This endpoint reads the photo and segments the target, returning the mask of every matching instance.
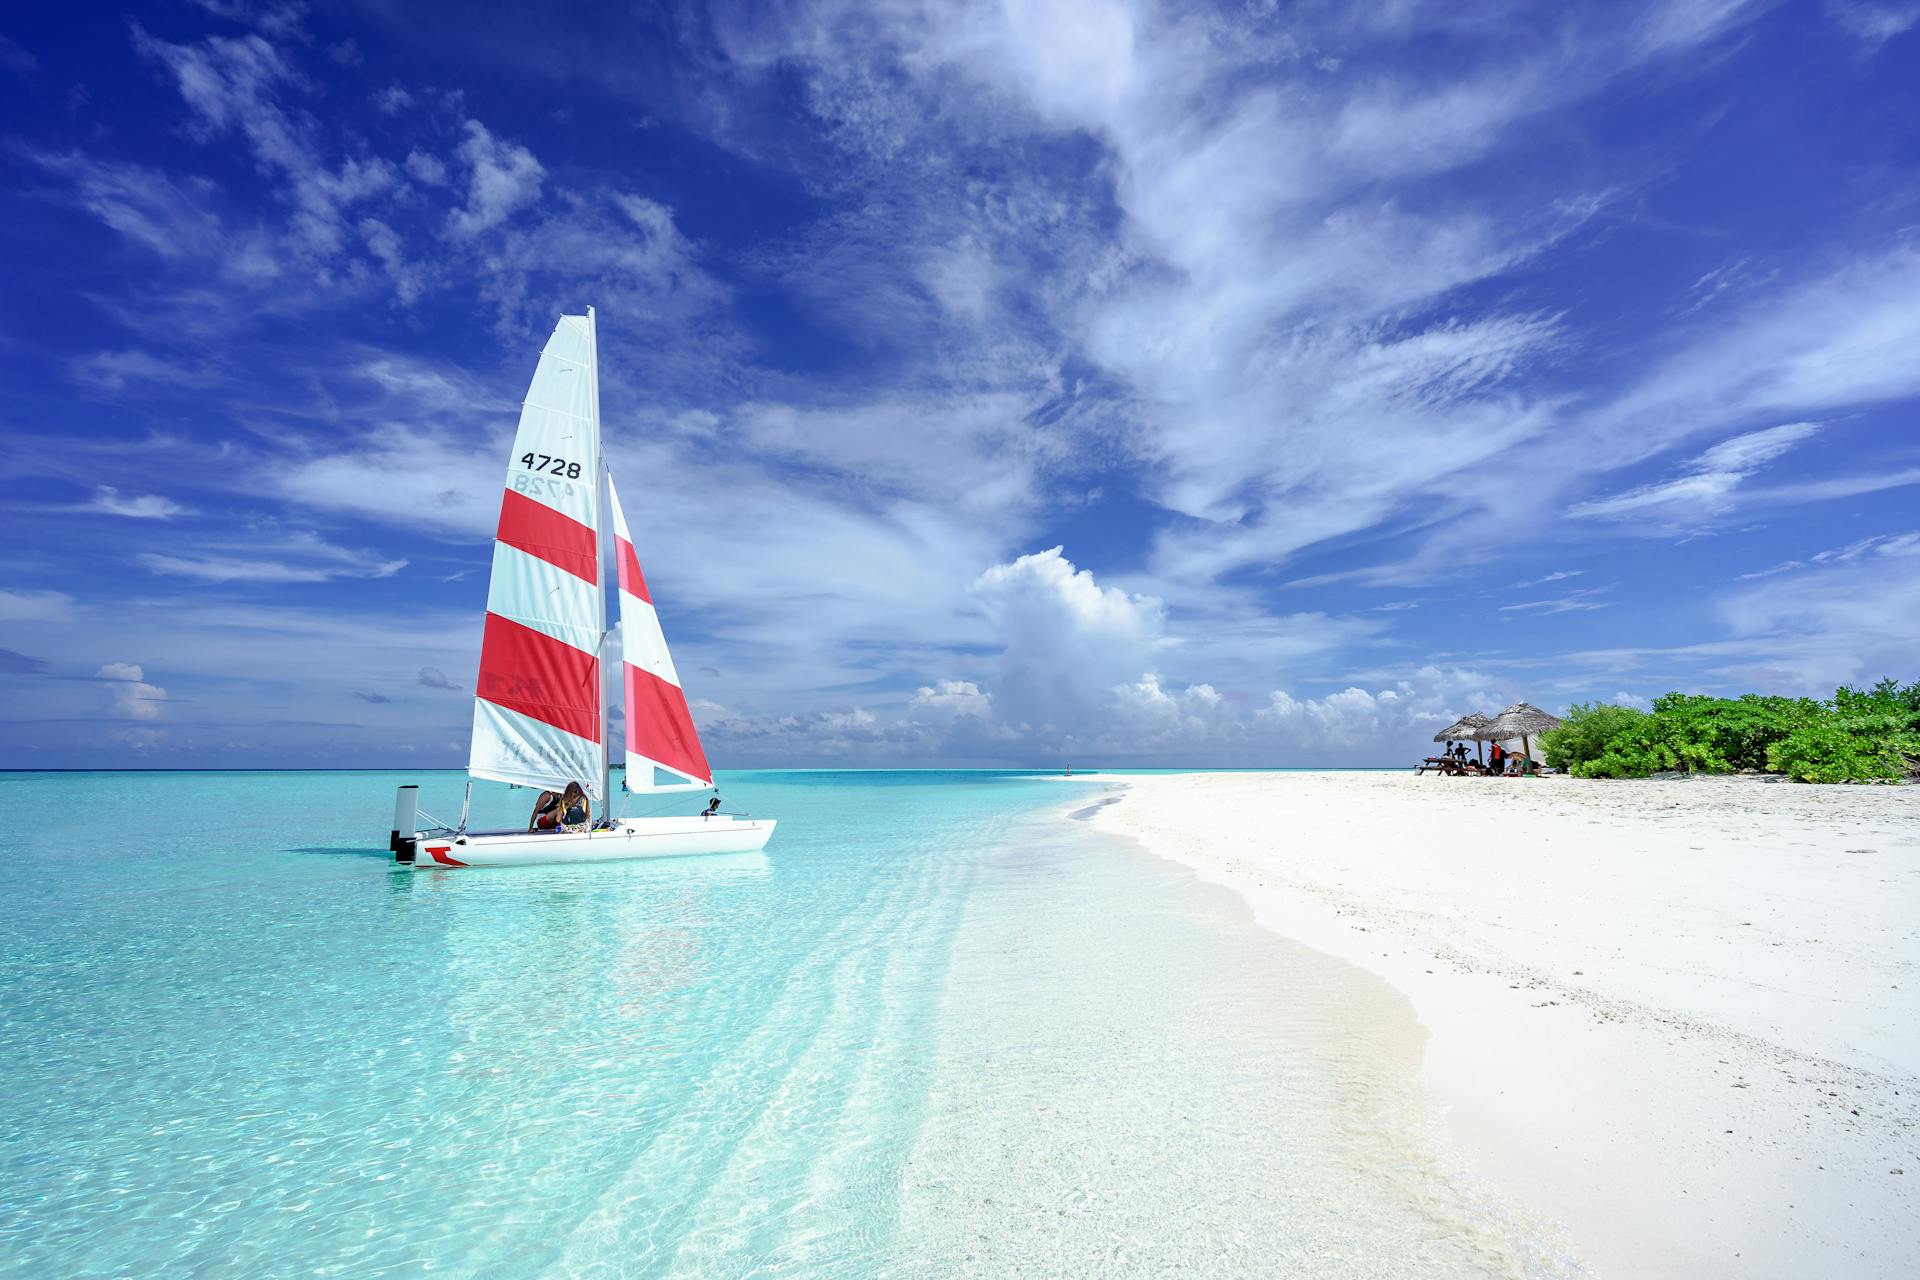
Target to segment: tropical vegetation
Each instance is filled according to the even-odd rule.
[[[1649,711],[1602,703],[1574,705],[1562,725],[1541,735],[1548,765],[1588,778],[1636,778],[1663,772],[1706,773],[1762,772],[1784,774],[1808,783],[1891,781],[1920,776],[1920,680],[1906,685],[1887,678],[1867,690],[1841,686],[1829,700],[1748,695],[1731,699],[1672,693],[1655,700]]]

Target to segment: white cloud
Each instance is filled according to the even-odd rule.
[[[108,682],[109,713],[123,718],[146,720],[158,718],[167,699],[166,690],[146,681],[141,665],[116,662],[100,665],[95,678]]]
[[[446,166],[436,157],[418,150],[412,150],[405,159],[404,165],[408,173],[422,184],[434,187],[444,184],[447,178]]]
[[[1737,581],[1747,581],[1772,576],[1804,567],[1805,562],[1800,560],[1788,560],[1767,568],[1737,575]]]
[[[909,714],[917,719],[928,717],[949,719],[959,717],[987,718],[992,715],[992,696],[981,691],[973,681],[939,680],[932,685],[919,687],[909,705]]]
[[[1739,660],[1724,669],[1726,674],[1765,687],[1818,693],[1844,682],[1871,682],[1887,675],[1913,679],[1915,636],[1920,636],[1920,532],[1867,538],[1811,557],[1812,563],[1727,594],[1717,602],[1717,611],[1736,639],[1747,641]]]
[[[1874,49],[1920,24],[1920,2],[1889,3],[1882,0],[1827,0],[1827,10],[1835,22],[1851,35]]]
[[[74,597],[64,593],[50,590],[0,590],[0,621],[44,621],[65,619],[73,613]]]
[[[234,131],[245,139],[259,166],[286,179],[286,196],[293,208],[292,228],[295,245],[305,254],[324,259],[340,252],[344,237],[343,210],[391,188],[397,179],[393,165],[380,157],[347,156],[336,167],[321,161],[312,124],[283,105],[282,94],[309,90],[308,80],[258,33],[237,37],[211,37],[195,44],[176,44],[152,37],[136,24],[132,38],[137,51],[166,70],[209,138]]]
[[[407,260],[399,235],[388,224],[370,216],[361,220],[358,228],[370,251],[383,267],[394,286],[396,295],[403,305],[410,305],[421,296],[425,288],[424,275],[420,268]]]
[[[215,16],[253,27],[272,35],[290,38],[300,35],[307,7],[301,0],[192,0],[196,6]]]
[[[144,350],[99,351],[72,361],[71,370],[76,381],[103,391],[119,392],[136,383],[187,388],[205,386],[214,382],[214,374],[206,368],[163,358]]]
[[[1492,691],[1493,684],[1486,675],[1462,668],[1422,667],[1387,687],[1369,690],[1355,685],[1319,698],[1298,698],[1283,690],[1273,691],[1256,718],[1290,747],[1311,759],[1333,761],[1362,759],[1372,763],[1405,755],[1453,720],[1473,710],[1487,715],[1508,704],[1508,694]]]
[[[1920,466],[1861,474],[1845,475],[1751,488],[1746,491],[1746,499],[1756,505],[1764,503],[1793,504],[1835,500],[1893,489],[1920,485]]]
[[[1169,645],[1161,602],[1097,584],[1091,572],[1076,569],[1059,546],[988,568],[973,584],[972,593],[988,619],[1000,650],[991,687],[1002,722],[1031,724],[1045,733],[1070,732],[1090,718],[1099,718],[1112,704],[1114,689],[1157,665],[1157,658]]]
[[[526,147],[510,141],[495,138],[482,123],[471,119],[465,122],[466,136],[457,153],[468,168],[466,205],[451,214],[448,224],[457,235],[469,236],[496,226],[538,198],[545,170]]]
[[[592,195],[567,190],[540,206],[540,216],[508,225],[484,253],[482,295],[496,307],[500,334],[519,337],[552,324],[552,282],[590,280],[596,304],[606,316],[617,318],[630,343],[663,332],[684,340],[683,326],[710,313],[726,296],[725,290],[697,266],[693,246],[678,230],[668,207],[639,196],[612,189]],[[724,348],[723,334],[707,333],[707,345]],[[681,358],[699,360],[697,350]]]
[[[267,533],[248,540],[204,543],[185,554],[140,552],[134,560],[155,573],[188,578],[210,583],[317,583],[339,578],[382,578],[391,576],[406,566],[407,560],[388,558],[375,552],[337,547],[309,531],[284,534]]]
[[[1857,560],[1868,554],[1884,556],[1908,556],[1920,554],[1920,531],[1899,534],[1875,535],[1857,540],[1845,546],[1816,553],[1810,557],[1814,563],[1845,563]]]
[[[356,447],[265,463],[260,479],[271,491],[309,507],[374,519],[384,523],[473,539],[490,538],[498,519],[511,419],[502,413],[496,436],[458,441],[425,432],[376,432]]]
[[[67,198],[115,231],[163,259],[211,257],[226,235],[218,219],[206,207],[207,184],[193,179],[178,180],[153,168],[89,157],[76,152],[58,153],[36,152],[32,157],[43,169],[68,181]]]
[[[1743,433],[1715,445],[1686,464],[1686,474],[1608,497],[1577,503],[1566,514],[1578,518],[1631,519],[1654,531],[1708,522],[1734,508],[1742,483],[1761,467],[1813,437],[1820,429],[1819,423],[1799,422]]]
[[[1619,466],[1648,456],[1688,437],[1769,416],[1806,415],[1920,394],[1920,363],[1910,357],[1920,342],[1920,245],[1905,243],[1863,253],[1824,273],[1768,293],[1752,295],[1738,311],[1719,316],[1644,377],[1634,388],[1593,415],[1575,434],[1590,453],[1613,456]]]
[[[831,6],[721,30],[737,66],[806,70],[816,116],[847,151],[861,182],[899,182],[870,206],[894,221],[874,229],[907,246],[892,273],[919,278],[958,326],[1038,313],[1097,364],[1112,388],[1103,446],[1139,457],[1150,497],[1189,517],[1155,542],[1154,583],[1206,584],[1247,565],[1269,566],[1317,543],[1372,529],[1422,499],[1454,506],[1460,479],[1516,466],[1517,446],[1554,425],[1554,403],[1515,387],[1563,342],[1560,317],[1496,304],[1449,306],[1455,292],[1527,262],[1580,226],[1603,203],[1588,191],[1519,193],[1506,185],[1402,200],[1384,180],[1462,168],[1507,142],[1517,122],[1591,92],[1647,59],[1677,53],[1746,19],[1752,5],[1646,6],[1603,29],[1574,14],[1551,24],[1560,38],[1455,75],[1330,77],[1301,58],[1302,46],[1333,50],[1375,39],[1372,17],[1290,12],[1284,28],[1254,13],[1193,16],[1126,5],[1038,5],[1006,11]],[[1082,199],[1069,182],[1002,180],[988,199],[911,157],[922,153],[1019,155],[1037,133],[1075,136],[1099,147],[1090,182],[1114,202]],[[904,302],[868,310],[874,330],[926,329],[926,317]]]
[[[188,509],[178,502],[160,495],[123,494],[113,486],[100,485],[96,487],[90,501],[74,509],[83,512],[140,519],[164,520],[188,513]]]
[[[1574,591],[1560,597],[1509,604],[1500,607],[1500,612],[1528,612],[1548,615],[1569,612],[1600,610],[1607,607],[1613,602],[1599,598],[1612,590],[1611,586]]]

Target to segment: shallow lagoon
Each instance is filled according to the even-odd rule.
[[[17,814],[53,792],[95,820],[87,833],[42,828],[8,838],[0,864],[1,1271],[14,1274],[878,1275],[1465,1275],[1551,1273],[1559,1264],[1529,1231],[1446,1170],[1413,1084],[1421,1036],[1402,1000],[1363,973],[1259,931],[1232,895],[1065,817],[1107,784],[1061,784],[1008,773],[725,774],[728,804],[782,820],[766,855],[591,867],[417,872],[393,871],[382,849],[394,785],[419,780],[427,810],[458,811],[459,774],[335,773],[4,775],[0,790]],[[474,825],[523,822],[529,795],[484,787]]]

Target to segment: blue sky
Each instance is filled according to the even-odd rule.
[[[16,9],[0,29],[7,565],[0,583],[0,767],[461,764],[493,521],[518,399],[557,313],[599,307],[607,448],[715,764],[1398,763],[1454,714],[1691,690],[1809,693],[1920,669],[1920,3],[1681,1],[1660,4],[1308,3],[1242,6],[831,4],[648,10],[555,4],[533,23],[508,6],[201,3]]]

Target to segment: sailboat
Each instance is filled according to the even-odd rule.
[[[606,603],[609,564],[617,587],[626,765],[621,789],[628,795],[705,791],[714,783],[602,450],[595,318],[591,306],[584,316],[562,315],[543,349],[521,413],[506,476],[496,536],[475,697],[466,797],[458,825],[421,825],[417,785],[400,787],[389,845],[399,862],[419,868],[519,865],[760,851],[773,833],[775,821],[716,811],[693,816],[608,817],[612,787],[609,747],[610,639]],[[592,824],[585,830],[472,832],[466,828],[474,778],[557,791],[577,781],[591,800]]]

